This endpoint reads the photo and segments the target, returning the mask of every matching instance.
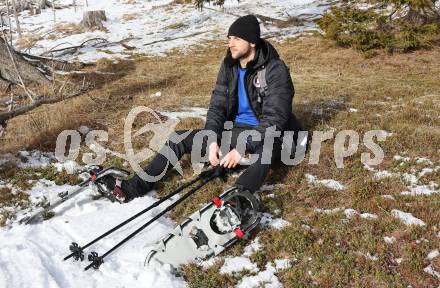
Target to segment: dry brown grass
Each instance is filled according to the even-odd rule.
[[[60,23],[55,26],[54,31],[56,33],[50,33],[48,37],[54,36],[55,37],[63,36],[63,37],[72,35],[82,33],[86,31],[84,27],[76,23]]]
[[[280,208],[280,216],[292,223],[290,227],[279,231],[258,233],[267,254],[253,256],[258,263],[285,257],[298,259],[292,268],[278,274],[285,287],[313,286],[328,287],[342,286],[373,287],[435,287],[437,279],[422,271],[430,262],[426,259],[427,252],[439,246],[435,235],[440,221],[440,195],[413,197],[400,195],[408,186],[399,178],[372,180],[372,172],[365,170],[360,160],[360,154],[367,150],[361,145],[358,153],[344,160],[345,169],[337,169],[334,160],[333,139],[323,144],[319,165],[307,165],[307,161],[295,167],[277,166],[269,175],[268,182],[285,184],[274,191],[275,198],[263,197],[266,211],[273,212]],[[294,110],[308,130],[337,130],[351,129],[361,133],[373,129],[382,129],[394,134],[381,144],[386,158],[376,169],[400,172],[420,171],[423,167],[413,162],[400,166],[392,157],[397,154],[412,157],[423,156],[440,163],[438,151],[440,140],[439,95],[440,49],[391,56],[384,53],[368,59],[356,51],[338,48],[313,36],[274,44],[281,56],[290,67],[296,90]],[[166,57],[139,57],[130,62],[111,63],[104,61],[97,66],[100,71],[117,73],[113,75],[91,74],[89,79],[95,81],[98,88],[94,91],[67,102],[39,108],[31,114],[22,116],[10,122],[7,130],[10,140],[1,142],[1,150],[38,146],[35,141],[52,143],[57,132],[67,128],[74,128],[82,124],[107,130],[109,134],[108,148],[124,153],[122,134],[124,119],[130,109],[141,104],[159,111],[172,111],[193,107],[207,107],[220,62],[225,52],[225,42],[216,42],[207,47],[194,47],[191,53],[183,55],[174,51]],[[234,181],[230,178],[227,183],[210,183],[191,200],[170,214],[176,220],[182,219]],[[233,285],[240,279],[229,276],[222,280],[213,276],[219,271],[217,265],[206,272],[195,266],[187,266],[184,271],[190,285]],[[349,208],[378,215],[379,220],[367,220],[356,217],[346,222],[342,213],[330,215],[315,212],[313,208],[332,209],[337,207]],[[336,192],[324,187],[310,186],[304,178],[304,173],[315,175],[320,179],[336,179],[346,186],[345,190]],[[390,215],[393,208],[408,212],[428,223],[426,227],[407,227]],[[180,176],[172,175],[160,185],[163,194],[175,187]],[[204,126],[199,120],[187,119],[178,128],[194,128]],[[440,170],[422,178],[423,184],[433,180],[440,185]],[[139,137],[134,140],[135,148],[148,145],[148,137]],[[398,239],[395,245],[386,245],[382,237],[393,235]],[[226,253],[240,254],[244,244],[239,244]],[[378,261],[367,260],[363,254],[378,255]],[[107,164],[123,165],[120,159],[109,159]],[[191,175],[186,161],[185,178]],[[158,91],[162,92],[162,97],[149,97]],[[423,238],[427,240],[421,246],[415,242]],[[303,230],[302,224],[308,224],[312,230]],[[395,200],[383,198],[385,194],[394,196]],[[402,264],[396,264],[395,258],[403,258]],[[139,122],[152,119],[143,115]],[[350,112],[348,108],[355,108],[358,112]]]
[[[136,19],[140,16],[141,16],[141,13],[127,13],[122,16],[122,20],[125,21],[130,21]]]
[[[42,39],[42,35],[38,33],[35,33],[31,34],[26,34],[24,35],[15,42],[16,47],[20,50],[26,50],[32,48],[36,43]]]

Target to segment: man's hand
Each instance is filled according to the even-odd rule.
[[[226,168],[235,168],[239,162],[242,157],[236,149],[233,149],[227,154],[225,156],[220,162],[220,165],[222,165]]]
[[[212,166],[216,166],[219,165],[219,157],[223,156],[221,154],[220,148],[216,142],[214,142],[209,145],[209,156],[208,154],[209,161]]]

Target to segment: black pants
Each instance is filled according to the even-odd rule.
[[[266,164],[262,164],[262,157],[263,147],[260,146],[256,151],[251,151],[252,149],[247,146],[246,153],[258,154],[259,156],[256,162],[248,166],[242,174],[237,178],[235,185],[239,185],[246,189],[253,191],[258,190],[263,183],[270,169],[270,164]],[[137,175],[132,178],[122,182],[122,189],[127,196],[131,198],[139,197],[144,195],[153,188],[154,183],[146,182]],[[187,137],[178,143],[170,141],[166,143],[179,159],[185,154],[191,153],[194,137],[200,130],[193,130]],[[148,165],[143,169],[149,176],[156,176],[161,175],[166,167],[169,171],[172,166],[164,155],[158,153]],[[237,138],[240,133],[245,130],[251,130],[253,127],[241,125],[239,126],[235,125],[232,129],[231,145],[231,149],[237,147]],[[272,156],[270,163],[280,160],[281,141],[275,137]],[[207,137],[205,137],[201,144],[202,150],[202,154],[208,153],[206,145]],[[174,132],[180,136],[189,130],[181,130]],[[222,151],[225,148],[221,147]]]

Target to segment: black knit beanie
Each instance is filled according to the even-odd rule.
[[[234,22],[232,24],[229,29],[227,36],[235,36],[245,40],[251,43],[257,44],[260,40],[260,30],[259,23],[257,19],[254,15],[247,15],[239,18]]]

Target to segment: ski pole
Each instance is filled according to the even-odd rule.
[[[97,242],[122,227],[136,218],[147,212],[155,207],[159,206],[160,204],[169,199],[180,192],[184,189],[198,181],[201,177],[202,176],[198,175],[200,176],[189,182],[184,184],[174,191],[168,195],[155,202],[151,205],[124,221],[91,241],[84,246],[80,246],[74,242],[70,245],[70,250],[73,252],[66,257],[62,260],[66,260],[74,256],[74,260],[84,259],[83,250]]]
[[[223,172],[219,172],[224,169],[215,168],[210,176],[206,178],[202,178],[204,181],[189,191],[179,199],[175,202],[167,207],[161,212],[153,218],[122,240],[117,244],[100,257],[97,252],[91,252],[88,256],[88,260],[93,262],[87,266],[84,270],[86,271],[92,267],[98,269],[100,265],[104,262],[103,259],[108,255],[118,248],[137,234],[154,222],[166,213],[174,208],[194,193],[213,179],[219,176]]]
[[[182,185],[177,189],[168,195],[157,201],[148,207],[114,227],[108,231],[94,239],[85,245],[80,247],[76,242],[72,242],[69,248],[72,253],[65,257],[63,260],[66,260],[72,257],[76,260],[84,260],[84,254],[83,250],[87,248],[110,234],[122,227],[136,218],[147,212],[153,208],[158,206],[165,201],[169,199],[180,192],[184,189],[192,185],[198,181],[202,178],[207,177],[211,173],[215,173],[214,169],[220,169],[218,168],[214,168],[209,170],[204,171],[197,177],[189,182]]]

